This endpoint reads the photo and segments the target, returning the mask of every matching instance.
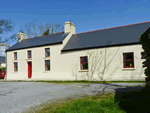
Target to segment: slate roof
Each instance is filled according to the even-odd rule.
[[[111,28],[98,30],[95,31],[85,32],[73,35],[72,36],[68,42],[62,50],[62,52],[66,51],[79,50],[89,48],[95,48],[117,45],[128,44],[126,45],[134,44],[138,44],[138,40],[141,34],[142,33],[146,31],[150,26],[150,21],[148,22],[146,22],[135,24],[123,26]]]
[[[0,63],[5,63],[5,57],[4,56],[0,56]]]
[[[13,45],[13,46],[6,50],[6,52],[9,51],[15,50],[28,48],[41,46],[48,45],[57,44],[62,43],[62,42],[69,33],[59,32],[60,33],[50,34],[52,35],[43,36],[32,38],[25,39],[20,42],[17,43]]]

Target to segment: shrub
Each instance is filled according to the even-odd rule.
[[[0,71],[6,70],[6,67],[2,67],[4,68],[0,68]]]

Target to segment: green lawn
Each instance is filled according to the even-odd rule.
[[[70,99],[70,98],[65,100],[57,101],[53,103],[50,104],[49,102],[44,103],[38,106],[32,108],[28,111],[24,112],[25,113],[33,113],[33,110],[36,113],[104,113],[108,112],[115,113],[125,113],[124,111],[120,109],[118,105],[114,100],[113,96],[115,95],[113,94],[107,94],[103,95],[98,95],[90,97],[86,97],[78,99]],[[41,110],[36,110],[39,109]]]
[[[50,101],[47,102],[40,105],[36,106],[27,111],[23,113],[33,113],[34,110],[34,113],[150,113],[150,109],[149,105],[150,99],[150,90],[146,90],[144,87],[142,90],[132,92],[122,93],[117,93],[119,94],[112,93],[100,95],[93,96],[91,97],[86,97],[88,96],[78,99],[68,99],[57,101],[53,103],[49,103]]]

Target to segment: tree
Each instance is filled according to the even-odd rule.
[[[76,78],[74,79],[79,80],[80,78],[86,80],[98,80],[102,81],[111,80],[112,77],[116,74],[117,70],[122,70],[123,63],[122,62],[122,56],[117,57],[119,56],[116,55],[120,54],[119,47],[118,48],[114,47],[107,47],[105,48],[93,49],[89,50],[85,50],[85,53],[84,51],[83,56],[88,56],[88,71],[86,71],[80,72],[79,70],[80,64],[78,62],[73,66],[72,67],[72,75]],[[130,72],[130,79],[132,80],[136,78],[134,77],[138,77],[139,80],[142,74],[143,74],[143,70],[140,66],[136,66],[136,70]],[[106,44],[107,46],[111,44],[113,43],[109,41],[108,40]],[[135,56],[136,61],[137,60],[141,60],[139,56]],[[122,75],[123,80],[125,80],[127,76]],[[114,60],[117,60],[116,64],[115,62],[114,64]],[[135,51],[134,49],[133,51]],[[111,66],[111,70],[110,68]],[[99,45],[100,47],[100,44]],[[95,77],[97,78],[94,78]]]
[[[2,37],[2,34],[12,31],[14,27],[14,23],[9,19],[0,19],[0,47],[1,51],[0,49],[1,52],[0,53],[11,46],[9,45],[10,41],[11,41],[15,39],[15,34],[12,34],[12,36],[8,38],[4,37]]]
[[[5,32],[11,31],[13,28],[13,26],[11,20],[8,20],[0,19],[0,34],[1,34]]]
[[[61,24],[58,24],[47,22],[44,24],[39,24],[35,21],[33,21],[29,23],[29,21],[24,27],[22,26],[20,27],[20,31],[23,31],[26,35],[27,33],[28,37],[32,37],[39,36],[43,35],[46,30],[49,30],[49,34],[51,34],[62,31],[63,30],[63,26],[62,28]]]
[[[47,31],[46,29],[46,33],[45,31],[43,35],[47,35],[50,34],[48,29]]]
[[[79,64],[76,64],[75,67],[72,68],[72,73],[74,77],[75,75],[75,77],[77,81],[79,77],[80,78],[88,80],[97,80],[95,79],[94,78],[94,73],[98,77],[100,81],[104,81],[104,76],[108,71],[109,67],[111,64],[111,63],[117,54],[119,50],[119,48],[114,50],[115,51],[111,51],[110,48],[105,48],[103,49],[89,50],[84,53],[85,56],[88,56],[88,62],[89,66],[88,70],[90,71],[86,72],[81,72],[83,73],[79,72],[78,66],[79,68]],[[122,63],[121,64],[121,60],[118,66],[117,64],[116,66],[112,72],[108,75],[106,79],[110,79],[115,73],[117,69],[119,69]],[[113,42],[107,41],[106,45],[108,45],[112,43]]]
[[[145,78],[146,82],[146,87],[150,87],[150,39],[149,41],[150,37],[150,27],[143,33],[142,33],[139,39],[139,44],[143,45],[142,46],[142,50],[143,48],[144,52],[141,52],[142,58],[142,59],[146,59],[145,60],[142,64],[143,64],[143,68],[145,68],[144,73],[147,77]]]

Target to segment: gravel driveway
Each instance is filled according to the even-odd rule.
[[[118,92],[130,91],[134,90],[138,90],[142,88],[144,84],[145,83],[121,83],[101,84],[80,84],[76,83],[70,84],[55,84],[51,83],[31,82],[0,82],[0,113],[13,113],[20,112],[27,108],[29,108],[32,106],[40,104],[48,100],[66,98],[64,97],[79,96],[85,95],[93,96],[91,95],[101,94],[109,92],[116,92],[116,89],[121,88],[123,88]],[[130,88],[127,86],[138,86],[136,85],[141,85],[141,86]],[[129,88],[124,88],[127,87]]]

